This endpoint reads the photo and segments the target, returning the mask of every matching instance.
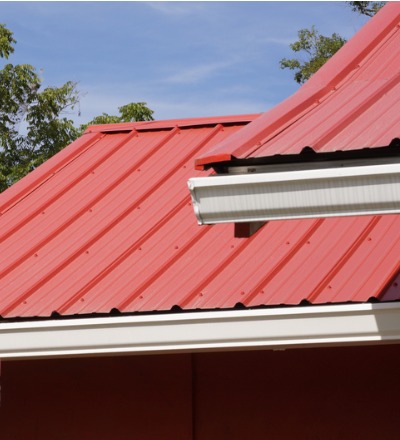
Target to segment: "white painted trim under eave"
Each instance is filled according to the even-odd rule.
[[[21,322],[0,324],[0,359],[22,359],[104,355],[162,353],[257,349],[284,349],[304,347],[357,345],[387,343],[400,343],[400,303],[389,303],[371,304],[309,306],[233,311],[219,311],[116,317]]]

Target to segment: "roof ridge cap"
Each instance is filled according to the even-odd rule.
[[[228,116],[218,116],[194,118],[171,119],[167,120],[141,121],[109,124],[91,125],[86,129],[85,133],[106,132],[114,132],[129,131],[133,130],[142,131],[162,129],[171,129],[177,127],[187,127],[213,125],[220,123],[222,124],[243,123],[247,123],[252,121],[261,115],[261,113],[256,113],[254,114],[244,114]]]

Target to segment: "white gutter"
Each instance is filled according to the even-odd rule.
[[[284,349],[304,347],[356,345],[400,342],[400,303],[383,303],[377,304],[309,306],[235,311],[199,312],[176,314],[79,319],[9,323],[0,324],[0,359],[21,359],[103,355],[163,353],[258,349]]]
[[[188,183],[192,198],[195,213],[199,224],[212,224],[226,222],[251,222],[284,219],[357,215],[400,213],[400,163],[314,169],[281,171],[234,175],[224,175],[190,178]]]

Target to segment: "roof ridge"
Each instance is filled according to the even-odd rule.
[[[211,117],[189,118],[162,120],[147,121],[129,122],[110,124],[91,125],[86,129],[85,133],[110,132],[114,132],[129,131],[133,130],[142,131],[157,130],[189,127],[204,126],[219,124],[236,124],[241,123],[245,124],[252,121],[261,115],[261,113],[257,113],[253,114],[244,114],[228,116],[215,116]]]

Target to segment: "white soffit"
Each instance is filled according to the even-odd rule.
[[[382,303],[376,304],[328,305],[233,311],[220,311],[121,317],[94,318],[5,323],[0,324],[0,359],[18,359],[126,354],[139,354],[259,349],[284,349],[306,347],[357,345],[385,343],[400,343],[400,303]]]
[[[385,164],[273,172],[234,175],[230,174],[191,178],[188,183],[192,198],[195,213],[199,224],[211,224],[227,222],[247,222],[302,218],[399,213],[400,209],[400,163]]]

